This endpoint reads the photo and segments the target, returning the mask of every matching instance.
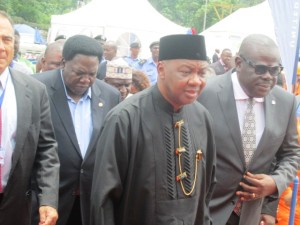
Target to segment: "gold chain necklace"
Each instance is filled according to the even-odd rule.
[[[181,129],[184,122],[185,121],[181,120],[175,123],[175,128],[178,128],[178,148],[176,148],[176,155],[178,155],[178,160],[179,170],[180,174],[176,176],[176,181],[179,182],[180,182],[181,188],[183,192],[186,196],[190,196],[194,191],[196,185],[198,170],[198,160],[199,162],[202,158],[202,153],[201,149],[197,150],[197,152],[195,158],[195,164],[194,179],[192,187],[190,191],[188,192],[185,187],[183,181],[186,177],[187,179],[187,173],[182,171],[182,167],[181,158],[183,154],[187,151],[185,148],[186,147],[181,146]]]

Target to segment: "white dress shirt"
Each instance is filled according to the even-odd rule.
[[[1,108],[2,110],[2,132],[1,147],[4,152],[4,161],[1,165],[1,179],[3,191],[5,189],[8,179],[11,168],[12,162],[12,157],[13,151],[15,147],[15,143],[17,126],[17,107],[16,100],[15,91],[11,76],[8,69],[8,67],[0,76],[1,87],[0,96],[5,88],[5,94]]]
[[[246,109],[247,105],[247,101],[249,98],[242,88],[238,80],[236,72],[234,72],[231,77],[233,85],[234,96],[235,98],[237,111],[239,122],[240,129],[241,133],[243,132],[243,128],[244,116]],[[255,102],[254,104],[254,108],[256,125],[256,148],[262,136],[265,126],[264,102],[264,98],[253,98]]]
[[[64,85],[66,95],[74,127],[79,147],[81,152],[82,158],[84,158],[86,154],[89,145],[93,130],[92,112],[91,107],[91,100],[92,96],[91,87],[89,87],[87,91],[81,98],[78,102],[76,102],[68,95],[64,81],[63,76],[61,70],[61,78]]]

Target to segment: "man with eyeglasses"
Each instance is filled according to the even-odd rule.
[[[297,141],[295,97],[281,88],[275,86],[278,75],[282,69],[279,51],[274,41],[265,35],[254,34],[245,38],[235,59],[235,70],[208,80],[206,87],[198,100],[208,109],[215,121],[215,132],[217,152],[217,168],[216,172],[217,184],[210,203],[211,214],[214,225],[242,225],[275,224],[276,207],[278,198],[295,176],[299,163],[299,146]]]

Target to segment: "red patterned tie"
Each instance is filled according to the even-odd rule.
[[[242,202],[239,198],[233,210],[236,215],[240,216],[241,212]]]

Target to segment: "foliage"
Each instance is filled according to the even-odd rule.
[[[0,5],[0,10],[6,11],[13,19],[15,23],[25,23],[30,25],[34,25],[34,27],[38,27],[44,29],[48,29],[50,23],[51,15],[54,14],[62,14],[70,11],[75,9],[77,4],[77,0],[42,0],[44,1],[36,0],[1,0]]]
[[[212,25],[241,7],[246,7],[255,5],[265,0],[148,0],[159,12],[172,21],[186,27],[195,27],[198,32],[199,32]],[[51,15],[56,14],[61,14],[69,12],[73,10],[77,7],[78,0],[4,0],[0,0],[0,10],[6,11],[10,15],[11,15],[15,23],[25,23],[31,26],[41,29],[47,30],[50,24]],[[82,2],[87,3],[92,0],[81,0]]]
[[[247,7],[255,5],[264,1],[265,0],[148,0],[153,6],[155,8],[165,16],[176,23],[186,27],[195,27],[198,32],[200,32],[209,27],[230,14],[239,8],[243,7]],[[204,19],[206,15],[206,20]]]

